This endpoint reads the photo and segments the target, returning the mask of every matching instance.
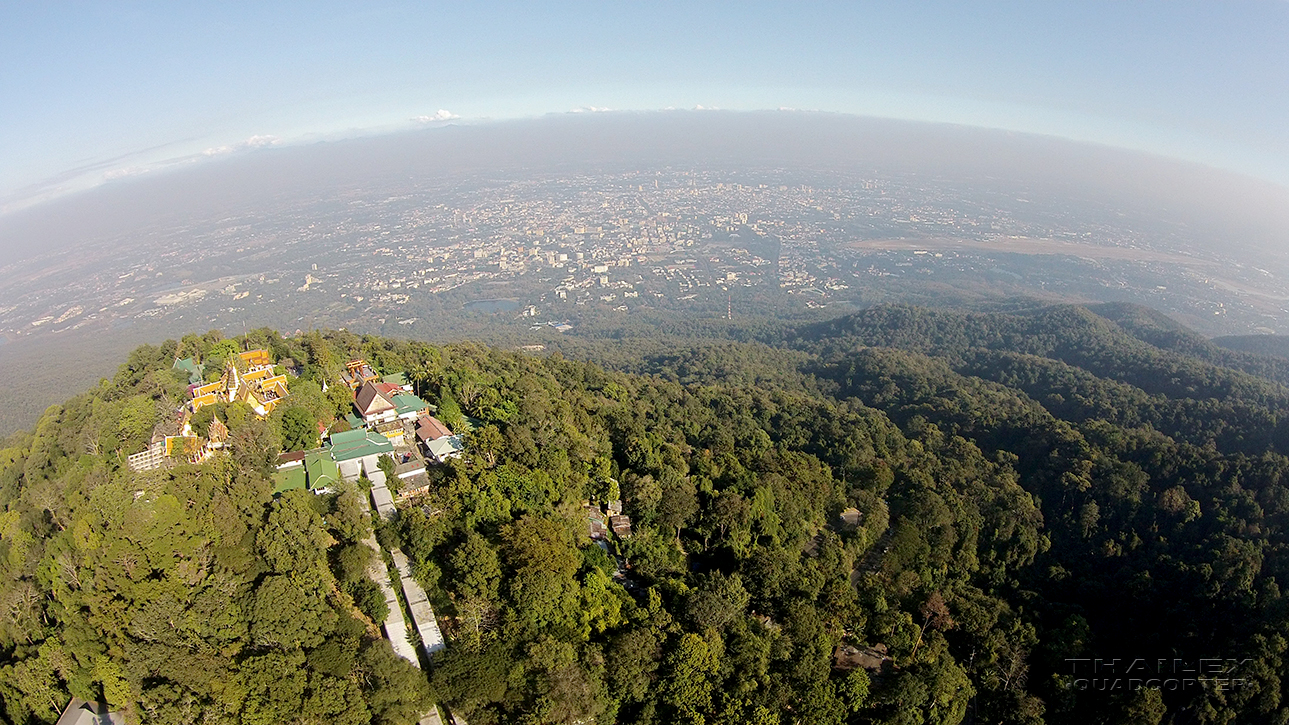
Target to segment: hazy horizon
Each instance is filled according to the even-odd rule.
[[[259,147],[304,143],[463,120],[523,119],[570,111],[720,108],[735,110],[790,108],[964,125],[1050,135],[1185,159],[1289,184],[1289,150],[1284,133],[1289,83],[1289,3],[1225,3],[1098,0],[1070,5],[895,3],[777,5],[661,2],[644,6],[571,3],[516,9],[495,3],[452,5],[381,0],[358,7],[329,3],[210,7],[162,5],[70,10],[53,4],[11,5],[0,12],[0,159],[0,209],[127,175]]]
[[[1172,216],[1220,243],[1279,253],[1289,253],[1289,187],[1224,170],[1141,152],[1047,136],[948,124],[801,111],[736,112],[711,110],[547,115],[543,118],[442,126],[287,147],[249,149],[225,157],[117,180],[0,216],[0,248],[12,262],[97,239],[138,232],[154,224],[177,223],[196,215],[219,214],[294,195],[305,199],[319,191],[358,186],[399,174],[411,179],[505,171],[556,172],[575,169],[730,168],[741,166],[779,166],[804,172],[867,171],[916,174],[1030,190],[1051,201],[1084,200],[1117,205],[1127,212]]]

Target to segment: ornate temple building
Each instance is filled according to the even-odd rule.
[[[275,374],[272,360],[266,350],[260,349],[240,353],[226,362],[223,374],[219,380],[192,388],[192,411],[196,412],[206,405],[222,402],[229,403],[239,401],[247,403],[260,418],[267,417],[277,405],[289,395],[287,376]]]

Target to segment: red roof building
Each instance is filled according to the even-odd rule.
[[[451,430],[444,424],[433,416],[424,415],[419,417],[417,422],[416,433],[419,440],[424,443],[453,435]]]

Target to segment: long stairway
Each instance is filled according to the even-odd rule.
[[[372,550],[375,555],[367,571],[368,576],[378,585],[384,597],[388,612],[382,627],[395,652],[408,661],[420,667],[420,663],[408,629],[387,568],[384,563],[379,546],[373,534],[368,534],[362,543]],[[370,510],[366,497],[361,499],[365,513]]]
[[[386,635],[397,654],[421,668],[422,663],[413,644],[408,624],[415,628],[424,646],[427,658],[447,647],[424,588],[413,578],[408,558],[398,548],[389,551],[400,578],[400,584],[412,621],[406,622],[387,569],[374,535],[370,535],[363,541],[377,553],[377,559],[369,570],[369,575],[380,586],[390,612],[383,626]],[[382,518],[387,521],[392,519],[396,512],[392,495],[387,486],[383,472],[374,471],[367,474],[372,482],[371,501]],[[434,705],[420,720],[418,725],[445,725],[438,707]],[[368,502],[364,499],[364,510],[371,511]],[[453,718],[453,725],[464,722]]]
[[[415,626],[428,656],[447,647],[438,625],[437,620],[423,588],[411,575],[409,563],[405,555],[400,550],[392,550],[391,554],[401,578],[401,584]]]

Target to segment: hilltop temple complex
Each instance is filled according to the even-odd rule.
[[[267,417],[279,403],[289,395],[287,376],[283,374],[275,374],[273,362],[266,350],[258,349],[241,353],[226,361],[223,375],[216,381],[197,386],[192,391],[193,399],[191,405],[194,413],[207,405],[218,403],[246,402],[260,418]]]

